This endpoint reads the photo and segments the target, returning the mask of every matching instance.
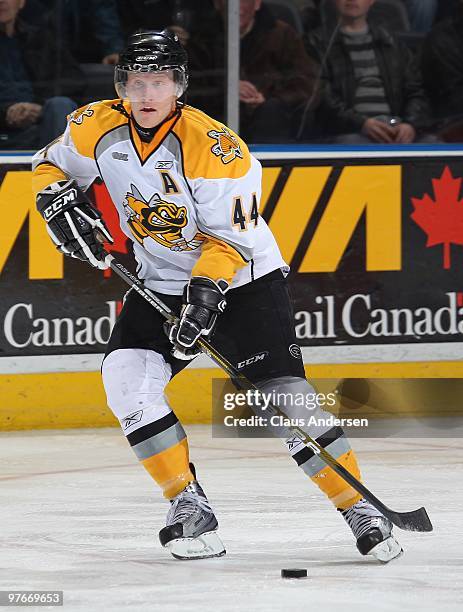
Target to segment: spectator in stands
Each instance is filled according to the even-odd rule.
[[[240,135],[246,140],[253,142],[284,142],[294,139],[304,103],[312,94],[317,65],[307,55],[301,38],[289,24],[276,19],[261,0],[240,0],[240,26],[241,48],[239,89],[240,109]],[[211,70],[224,74],[224,20],[225,0],[213,0],[216,7],[213,20],[206,21],[202,30],[187,47],[190,54],[192,69]],[[197,105],[214,116],[223,117],[223,108],[220,98],[209,96]],[[224,90],[223,81],[219,89]]]
[[[329,36],[321,28],[309,34],[306,49],[325,67],[324,74],[325,87],[322,104],[322,110],[327,132],[332,134],[336,143],[411,143],[417,141],[436,141],[435,137],[420,134],[420,129],[427,125],[429,118],[429,105],[424,92],[419,69],[410,51],[386,29],[368,23],[367,17],[374,0],[335,0],[340,26]]]
[[[118,9],[125,36],[128,36],[140,29],[160,29],[167,28],[175,32],[184,46],[188,43],[190,37],[206,17],[214,10],[212,0],[117,0]]]
[[[439,0],[402,0],[406,6],[410,21],[411,28],[414,32],[425,33],[429,32],[433,25],[436,16],[439,3]]]
[[[79,95],[85,85],[80,69],[66,48],[52,35],[28,24],[17,17],[26,0],[0,0],[0,95],[0,148],[5,149],[23,148],[30,149],[41,147],[64,131],[66,124],[66,115],[77,107],[72,97]]]
[[[435,23],[439,22],[444,19],[457,15],[459,11],[460,0],[438,0],[438,6],[436,15],[435,19]]]
[[[410,22],[411,28],[414,32],[427,34],[435,24],[454,15],[458,11],[458,7],[460,0],[401,0],[406,6]]]
[[[300,8],[301,15],[304,31],[308,32],[320,26],[321,24],[320,0],[305,0],[303,4]]]
[[[443,129],[443,140],[463,142],[463,0],[460,0],[459,10],[454,18],[450,18],[436,25],[425,40],[423,52],[423,73],[426,87],[433,105],[434,110],[437,117],[445,127]]]
[[[93,63],[116,64],[118,60],[118,53],[124,45],[124,40],[118,13],[116,0],[34,0],[25,7],[24,18],[52,30],[57,38],[65,40],[73,56],[81,63]]]

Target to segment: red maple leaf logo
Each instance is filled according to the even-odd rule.
[[[450,269],[450,244],[463,245],[463,201],[460,197],[462,179],[453,177],[448,165],[444,170],[440,179],[433,179],[434,200],[426,193],[422,199],[412,198],[414,210],[410,218],[427,234],[428,238],[426,246],[430,247],[440,244],[444,245],[444,269]]]
[[[101,213],[106,224],[114,240],[114,244],[104,243],[105,250],[109,253],[113,252],[123,254],[127,254],[127,245],[128,237],[121,231],[118,212],[114,204],[104,183],[100,184],[95,183],[93,186],[94,196],[97,207]],[[107,278],[111,276],[111,268],[104,270],[104,277]]]

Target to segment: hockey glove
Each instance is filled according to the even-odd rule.
[[[113,239],[99,212],[91,203],[83,191],[73,181],[60,180],[37,194],[37,208],[47,223],[47,231],[59,250],[65,254],[89,263],[96,268],[103,269],[109,268],[104,260],[106,253],[103,248],[101,240],[113,243]]]
[[[197,356],[201,351],[194,346],[200,336],[209,337],[212,331],[219,313],[223,312],[226,306],[225,294],[228,288],[228,283],[221,278],[217,283],[207,277],[192,277],[185,288],[183,298],[184,304],[182,308],[178,324],[169,327],[167,331],[170,341],[174,344],[173,356],[179,359],[190,360]]]

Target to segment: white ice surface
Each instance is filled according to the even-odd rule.
[[[462,494],[463,454],[460,438],[354,440],[366,483],[390,507],[403,511],[425,505],[434,524],[434,533],[420,534],[395,530],[405,549],[405,556],[385,566],[360,556],[345,522],[286,454],[279,440],[212,439],[209,426],[188,426],[191,456],[197,466],[198,476],[216,510],[228,555],[220,559],[176,562],[158,543],[157,532],[163,526],[167,507],[149,476],[137,462],[119,429],[0,433],[0,589],[64,589],[64,610],[69,611],[236,611],[310,610],[315,612],[428,611],[463,610]],[[287,567],[308,568],[307,580],[281,580],[280,569]]]

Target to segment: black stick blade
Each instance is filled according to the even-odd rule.
[[[425,532],[429,532],[433,530],[433,527],[428,515],[424,507],[422,507],[414,511],[401,513],[390,511],[386,516],[399,528],[410,531]]]

